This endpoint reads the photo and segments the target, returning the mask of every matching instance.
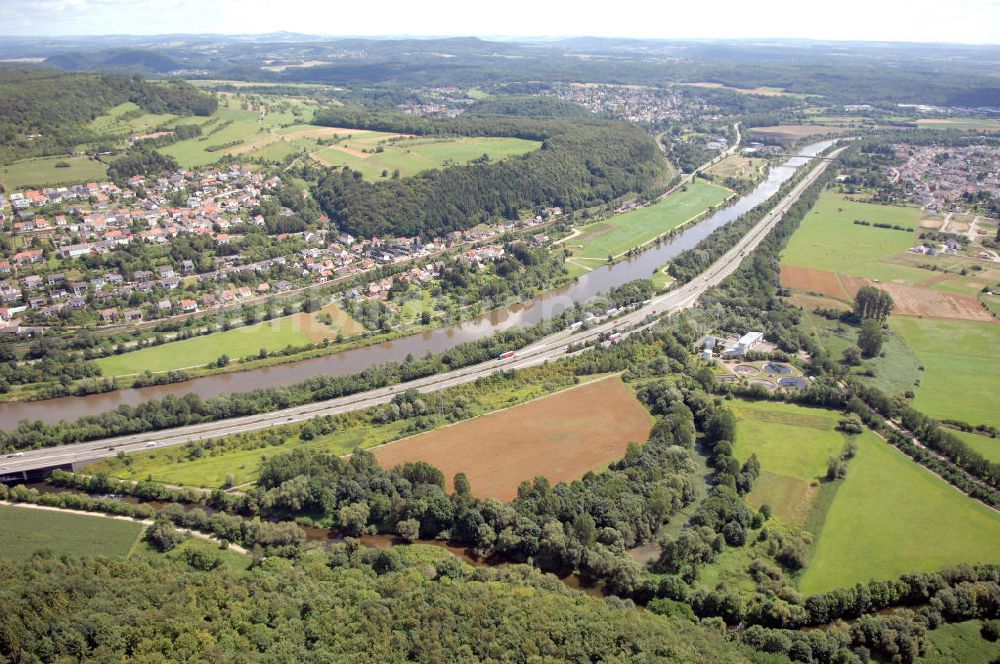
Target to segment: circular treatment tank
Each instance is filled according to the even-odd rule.
[[[755,379],[750,381],[750,385],[758,385],[762,386],[767,389],[772,390],[776,388],[776,384],[771,381],[763,379]]]
[[[764,371],[770,374],[786,375],[792,373],[792,368],[788,365],[776,362],[768,362],[763,367]]]
[[[741,364],[734,367],[733,371],[738,374],[747,375],[756,375],[760,373],[759,369],[751,365]]]
[[[779,386],[786,388],[801,390],[806,388],[807,384],[806,380],[800,377],[785,377],[778,380]]]

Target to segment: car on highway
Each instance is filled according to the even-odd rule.
[[[159,444],[156,442],[147,442],[145,446],[145,447],[149,448],[151,447],[155,447]]]

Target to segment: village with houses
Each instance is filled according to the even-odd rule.
[[[933,212],[962,212],[973,197],[993,198],[1000,194],[1000,150],[990,146],[951,146],[898,144],[891,146],[900,165],[887,168],[887,175],[892,182],[902,182],[909,190],[909,200]]]
[[[360,239],[336,230],[325,215],[301,231],[275,232],[260,210],[263,203],[274,200],[282,179],[240,164],[197,171],[177,170],[155,178],[131,177],[123,186],[107,181],[15,191],[0,195],[0,220],[11,233],[8,253],[0,258],[0,336],[33,337],[60,325],[107,326],[162,320],[248,303],[361,277],[378,268],[412,261],[410,269],[394,269],[391,276],[377,277],[344,293],[347,300],[371,299],[385,301],[395,282],[425,286],[438,277],[446,253],[473,269],[504,255],[503,247],[492,241],[509,232],[545,224],[561,215],[560,208],[547,209],[533,217],[453,232],[438,238],[405,237]],[[296,218],[297,212],[279,205],[275,216],[278,231],[283,218]],[[528,234],[533,247],[549,241],[544,233]]]

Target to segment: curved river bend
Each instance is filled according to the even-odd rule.
[[[205,377],[168,385],[126,389],[81,397],[69,397],[33,402],[11,402],[0,404],[0,429],[13,429],[22,418],[52,423],[110,410],[122,404],[134,404],[171,395],[196,393],[204,398],[259,388],[293,384],[317,375],[339,375],[355,373],[375,364],[391,361],[402,361],[409,355],[420,357],[428,353],[439,353],[461,343],[481,338],[514,326],[530,326],[559,314],[579,302],[583,302],[635,279],[646,278],[680,253],[695,246],[714,231],[761,204],[776,192],[809,159],[793,156],[781,165],[771,169],[766,179],[734,204],[687,228],[674,237],[655,246],[630,259],[608,266],[602,266],[582,276],[574,283],[546,293],[534,299],[461,323],[375,345],[306,360],[265,368]],[[833,144],[832,140],[805,146],[796,154],[813,157]]]

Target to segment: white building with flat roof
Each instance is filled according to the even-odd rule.
[[[752,331],[754,332],[747,332],[738,339],[735,345],[725,350],[723,355],[727,357],[739,357],[745,355],[763,340],[763,332]]]

